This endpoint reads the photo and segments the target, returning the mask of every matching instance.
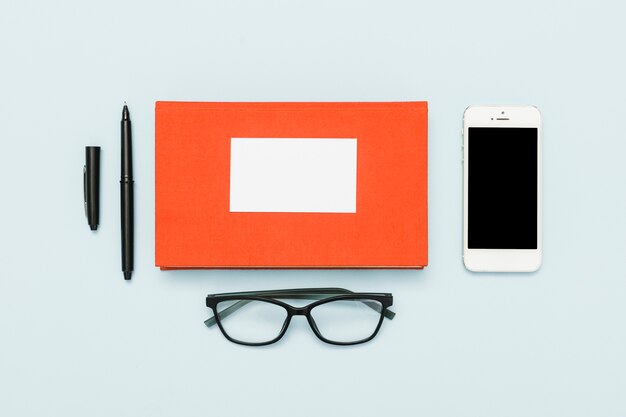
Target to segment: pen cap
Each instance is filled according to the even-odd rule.
[[[89,225],[92,230],[96,230],[99,223],[99,199],[100,177],[100,146],[87,146],[85,149],[85,155],[86,161],[84,169],[84,197],[85,211]]]

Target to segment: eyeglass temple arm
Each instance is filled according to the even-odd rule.
[[[265,296],[275,298],[308,299],[306,300],[321,300],[333,295],[354,294],[354,292],[343,288],[320,288],[273,290],[235,293],[236,295],[249,296]],[[374,310],[380,313],[380,304],[366,300],[361,300],[361,302],[367,305]],[[389,309],[385,308],[383,312],[384,316],[392,320],[395,317],[395,313]],[[221,312],[219,317],[222,317]]]
[[[330,295],[352,294],[354,292],[340,288],[323,288],[321,289],[301,289],[275,290],[252,292],[241,292],[235,294],[243,296],[264,296],[276,298],[305,299],[310,300],[321,300],[326,298]],[[253,300],[240,300],[218,313],[221,319],[227,317]],[[361,302],[377,312],[380,312],[380,304],[366,300],[361,300]],[[395,318],[395,313],[387,308],[385,308],[382,313],[386,318],[391,319]],[[216,324],[216,318],[214,315],[203,323],[208,327],[210,327]]]

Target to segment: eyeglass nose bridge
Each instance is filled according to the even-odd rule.
[[[307,314],[307,309],[306,307],[302,307],[298,308],[297,307],[293,307],[291,310],[291,315],[294,316],[299,315],[306,316]]]

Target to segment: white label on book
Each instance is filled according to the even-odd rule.
[[[230,191],[230,212],[283,212],[356,213],[357,139],[321,138],[231,138]]]

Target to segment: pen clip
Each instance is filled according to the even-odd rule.
[[[88,218],[87,198],[87,167],[88,166],[84,165],[83,172],[83,179],[84,199],[84,205],[85,217]]]

